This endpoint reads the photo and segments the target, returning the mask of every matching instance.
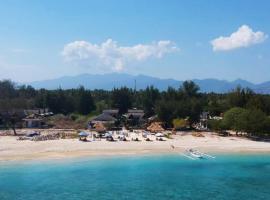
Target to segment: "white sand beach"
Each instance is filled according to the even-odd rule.
[[[173,153],[180,153],[189,148],[194,148],[205,152],[224,153],[270,153],[270,142],[264,142],[252,141],[245,138],[237,137],[222,137],[209,133],[204,133],[205,137],[195,137],[189,134],[182,136],[179,134],[173,136],[173,139],[164,139],[167,141],[159,141],[153,140],[149,142],[142,140],[138,142],[132,141],[120,141],[110,142],[105,140],[97,141],[82,142],[77,139],[65,139],[41,141],[38,142],[26,140],[21,141],[16,139],[19,137],[11,136],[0,136],[0,161],[34,160],[37,159],[57,159],[79,157],[95,156],[124,155],[150,154]],[[173,144],[174,150],[172,147]]]

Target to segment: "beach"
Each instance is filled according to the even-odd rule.
[[[172,139],[165,138],[165,141],[156,141],[154,138],[149,142],[142,139],[138,142],[132,141],[120,141],[110,142],[105,140],[105,139],[93,141],[83,142],[77,139],[65,139],[41,141],[17,140],[18,137],[14,136],[0,136],[0,161],[13,161],[26,160],[49,159],[59,159],[79,157],[108,156],[112,156],[150,154],[178,154],[184,152],[186,149],[191,148],[197,149],[204,152],[215,153],[270,153],[270,142],[253,141],[242,137],[223,137],[210,133],[203,133],[204,137],[195,137],[190,134],[181,135],[181,133],[178,133],[172,136]]]

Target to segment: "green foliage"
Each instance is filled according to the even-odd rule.
[[[112,92],[112,107],[114,108],[118,108],[120,114],[127,112],[128,108],[131,108],[132,104],[132,100],[133,94],[132,90],[127,88],[128,87],[124,87],[119,89],[114,89]]]
[[[248,133],[249,134],[259,134],[263,132],[264,125],[265,119],[266,121],[266,116],[262,111],[253,109],[254,110],[248,110],[245,112],[240,116],[240,122],[239,120],[241,130]]]
[[[78,112],[84,115],[86,115],[88,114],[95,109],[95,107],[90,91],[87,91],[83,88],[85,87],[80,87],[78,91]]]
[[[4,80],[0,82],[0,111],[41,108],[49,108],[54,114],[63,114],[71,117],[59,119],[63,125],[65,120],[69,120],[73,123],[85,121],[92,115],[101,113],[105,109],[118,108],[121,114],[125,113],[130,108],[136,107],[145,111],[145,117],[149,117],[155,115],[166,124],[167,127],[178,126],[183,126],[173,119],[184,119],[188,118],[191,124],[199,121],[199,117],[202,111],[209,111],[211,116],[219,116],[224,113],[224,119],[220,121],[209,121],[209,128],[219,131],[229,129],[239,132],[246,132],[251,135],[265,135],[270,133],[270,120],[268,116],[270,115],[270,95],[255,94],[249,89],[243,89],[239,87],[232,91],[226,94],[204,93],[199,93],[199,88],[193,81],[186,81],[177,89],[170,87],[165,91],[160,91],[152,86],[148,87],[144,90],[135,91],[125,87],[110,91],[100,90],[95,90],[91,91],[81,87],[75,89],[63,90],[60,88],[56,90],[48,90],[44,89],[36,90],[30,86],[19,86],[8,80]],[[12,121],[7,119],[7,125],[12,126]]]
[[[266,135],[268,135],[269,137],[270,133],[270,117],[266,117],[264,121],[263,122],[263,128],[261,134]]]
[[[224,125],[227,129],[231,129],[237,131],[241,131],[241,123],[243,122],[243,118],[244,114],[242,114],[246,112],[246,110],[244,108],[236,107],[229,109],[224,115],[224,117],[223,121]]]
[[[155,105],[158,100],[160,96],[158,89],[157,89],[152,86],[148,87],[142,93],[142,106],[144,110],[147,117],[149,117],[155,114],[154,107],[155,109]]]
[[[186,118],[188,117],[191,123],[198,121],[201,111],[202,113],[203,107],[204,99],[202,95],[198,93],[199,88],[194,82],[190,81],[185,81],[178,91],[174,89],[169,87],[167,91],[162,93],[161,96],[161,100],[157,102],[156,107],[156,112],[161,120],[165,122],[167,126],[172,126],[172,123],[173,119],[178,118]]]
[[[250,135],[259,135],[263,133],[265,134],[269,134],[270,122],[269,118],[261,110],[255,109],[247,109],[236,107],[229,110],[225,113],[224,118],[222,122],[228,130],[229,129],[234,130],[237,132],[245,132],[249,134]]]
[[[188,97],[192,97],[197,96],[200,89],[198,85],[197,85],[192,81],[184,81],[181,87],[180,88],[180,92],[184,95]]]
[[[0,98],[3,99],[13,98],[16,97],[16,91],[15,84],[9,80],[2,80],[4,81],[0,81]]]
[[[156,107],[156,111],[160,120],[164,122],[167,126],[170,126],[172,121],[175,117],[176,115],[175,111],[177,104],[177,102],[175,101],[168,101],[162,100],[158,102]]]
[[[244,107],[247,103],[254,95],[253,91],[247,88],[248,89],[243,89],[240,87],[238,87],[230,93],[229,92],[228,96],[227,96],[230,107]]]
[[[177,119],[173,119],[173,125],[174,129],[179,130],[179,129],[183,129],[187,127],[189,125],[187,120],[180,118],[175,118]]]
[[[107,104],[105,100],[101,100],[97,102],[96,103],[95,108],[96,106],[96,112],[98,113],[102,113],[103,110],[108,109],[110,108],[108,104]]]
[[[226,128],[222,120],[209,120],[208,123],[208,127],[209,129],[214,131],[217,132],[221,132],[225,130],[226,130]]]

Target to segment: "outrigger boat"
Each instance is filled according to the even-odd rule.
[[[191,149],[187,149],[183,154],[184,156],[190,159],[200,159],[213,158],[211,159],[215,158],[215,157],[201,152],[197,150]]]
[[[204,158],[202,154],[201,153],[197,151],[192,149],[188,149],[187,152],[189,155],[195,158],[199,159],[203,159]]]

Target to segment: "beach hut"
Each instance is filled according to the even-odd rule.
[[[98,123],[109,124],[113,124],[115,123],[117,119],[109,114],[107,113],[103,113],[97,116],[92,119],[91,118],[91,123],[95,124]]]
[[[130,127],[140,127],[145,123],[145,119],[144,118],[145,114],[143,110],[133,109],[129,109],[127,113],[123,116],[125,116]]]
[[[106,131],[106,129],[104,125],[102,124],[104,123],[99,123],[101,122],[94,124],[94,128],[95,130],[98,134],[94,136],[97,137],[102,138],[102,136]]]
[[[94,125],[95,131],[97,131],[99,133],[104,133],[106,130],[105,125],[104,127],[103,123],[99,123],[101,122],[97,123]]]
[[[162,124],[161,122],[154,122],[150,124],[151,125],[147,127],[147,130],[151,132],[154,132],[155,133],[164,131],[164,127],[163,129]]]

